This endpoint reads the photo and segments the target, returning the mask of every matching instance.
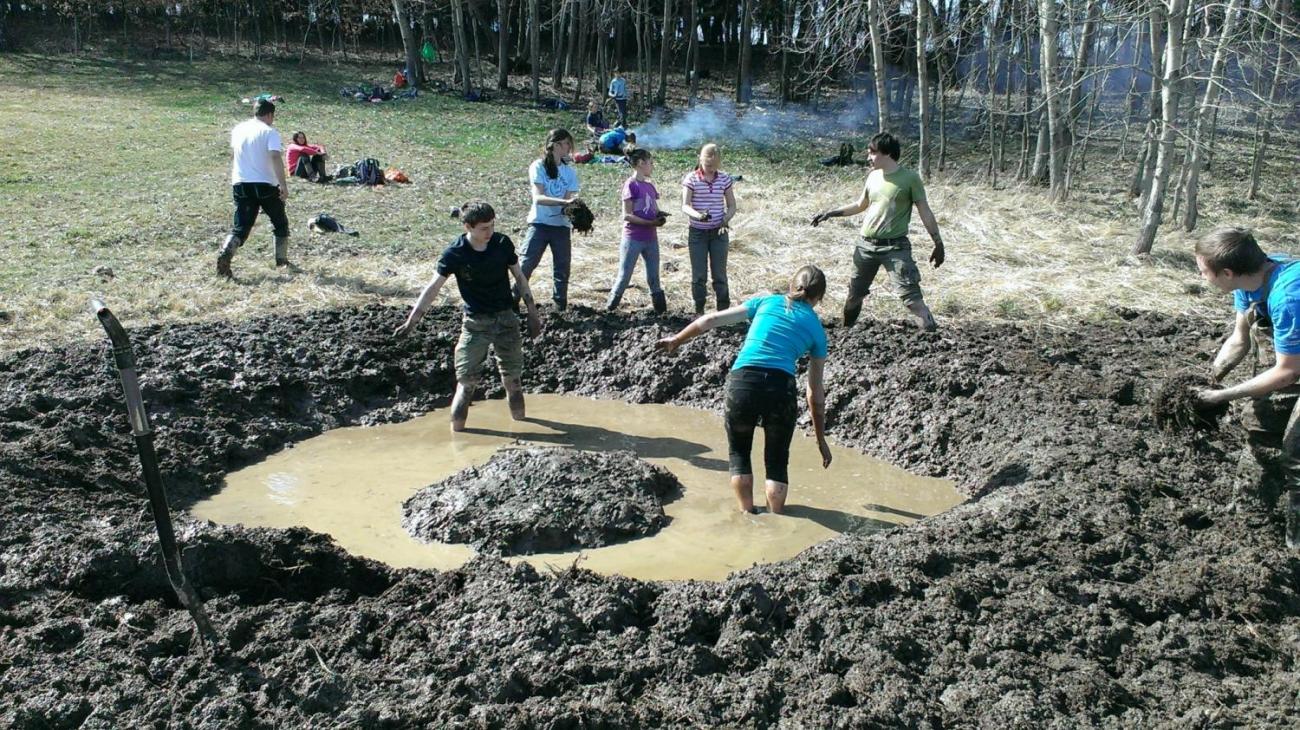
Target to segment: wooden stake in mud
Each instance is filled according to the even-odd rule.
[[[192,616],[202,638],[215,648],[220,646],[216,633],[204,610],[197,593],[187,580],[183,571],[180,556],[154,446],[154,436],[141,394],[135,368],[135,360],[127,334],[112,312],[99,300],[91,300],[90,307],[106,331],[112,345],[115,363],[120,375],[127,407],[128,416],[141,461],[151,509],[159,537],[161,550],[168,579],[179,600]]]

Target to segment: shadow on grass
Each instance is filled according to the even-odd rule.
[[[412,298],[419,294],[420,290],[409,286],[389,285],[372,282],[359,277],[324,274],[314,274],[317,284],[344,289],[358,293],[388,297]]]
[[[729,464],[724,460],[703,456],[711,449],[705,445],[674,437],[649,437],[623,433],[595,426],[567,423],[528,416],[525,421],[552,429],[556,433],[517,433],[469,427],[466,432],[484,435],[518,439],[529,442],[552,444],[584,450],[605,451],[616,449],[630,450],[641,458],[674,458],[681,459],[699,468],[726,473]]]

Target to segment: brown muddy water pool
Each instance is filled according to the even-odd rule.
[[[728,484],[726,440],[721,417],[710,412],[668,405],[641,405],[571,396],[528,395],[528,420],[512,421],[504,400],[478,401],[471,409],[466,432],[451,434],[445,409],[403,423],[333,430],[297,444],[254,465],[227,475],[224,490],[191,508],[194,515],[217,523],[280,528],[302,526],[331,536],[347,551],[399,567],[446,569],[459,567],[475,553],[470,546],[420,542],[402,530],[402,503],[415,492],[469,466],[481,464],[501,447],[518,443],[570,447],[589,451],[632,450],[642,459],[670,470],[683,484],[683,495],[663,508],[672,521],[656,535],[602,548],[516,557],[540,568],[564,568],[574,563],[596,572],[655,580],[693,579],[720,580],[733,571],[792,557],[804,549],[842,533],[864,534],[908,523],[958,505],[964,499],[947,480],[919,476],[833,444],[833,464],[823,471],[814,438],[797,431],[791,449],[791,490],[785,515],[738,513]],[[761,480],[762,436],[754,444],[756,478]],[[755,488],[756,503],[763,504],[761,481]]]

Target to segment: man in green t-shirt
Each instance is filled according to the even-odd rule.
[[[861,238],[854,250],[855,272],[851,280],[843,311],[845,326],[852,326],[860,314],[863,302],[877,273],[882,266],[888,271],[894,287],[922,330],[934,330],[937,324],[924,301],[920,285],[920,274],[911,252],[911,243],[907,236],[913,205],[935,245],[929,260],[936,269],[945,261],[945,251],[935,218],[927,203],[923,184],[917,172],[899,165],[901,146],[898,140],[886,131],[872,137],[868,146],[868,155],[873,169],[868,174],[862,194],[854,204],[817,213],[810,222],[814,227],[831,217],[852,216],[867,210],[861,229]]]

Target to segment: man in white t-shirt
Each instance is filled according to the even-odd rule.
[[[254,105],[254,117],[235,126],[230,134],[233,157],[231,180],[235,209],[232,230],[221,247],[216,270],[221,277],[232,278],[231,261],[235,252],[249,236],[260,209],[265,212],[272,222],[275,239],[275,262],[277,266],[290,266],[287,258],[289,227],[285,206],[288,190],[281,137],[273,126],[275,107],[269,100],[259,99]]]

